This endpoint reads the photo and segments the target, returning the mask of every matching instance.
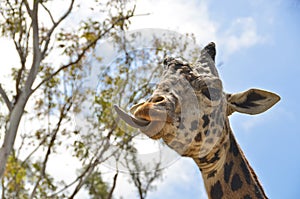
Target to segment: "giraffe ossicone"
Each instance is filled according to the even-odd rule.
[[[133,106],[130,110],[131,114],[128,114],[115,105],[115,109],[119,116],[128,124],[138,129],[146,135],[153,139],[163,139],[166,144],[182,156],[191,157],[198,166],[201,171],[208,197],[212,199],[241,198],[245,199],[256,198],[267,198],[267,197],[257,177],[236,141],[233,133],[230,128],[228,116],[235,112],[238,112],[252,115],[261,113],[267,110],[280,100],[279,96],[271,92],[258,89],[250,89],[244,92],[233,94],[224,93],[222,83],[215,65],[215,57],[216,53],[215,44],[212,42],[202,49],[199,58],[196,62],[191,64],[185,63],[177,59],[169,57],[163,61],[164,68],[163,73],[159,82],[151,97],[144,102]]]

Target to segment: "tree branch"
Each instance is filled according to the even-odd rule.
[[[75,188],[73,192],[69,198],[67,199],[73,199],[78,192],[84,184],[88,178],[92,173],[97,165],[98,165],[105,161],[111,157],[116,153],[118,149],[111,153],[111,155],[105,158],[100,160],[100,158],[102,158],[104,153],[107,151],[110,145],[110,136],[111,138],[113,131],[117,128],[117,124],[115,121],[112,127],[112,128],[106,137],[105,141],[104,139],[102,143],[102,144],[99,145],[102,146],[101,150],[100,152],[100,147],[99,148],[96,153],[96,154],[89,163],[87,168],[83,173],[83,175],[81,175],[81,179],[77,181],[79,182],[78,183]]]
[[[82,184],[83,181],[86,181],[83,178],[90,175],[91,171],[93,171],[94,167],[98,164],[98,162],[97,158],[92,158],[88,165],[80,175],[73,181],[61,189],[49,196],[49,198],[53,198],[64,191],[72,186],[77,182],[79,183],[77,184]],[[79,190],[77,185],[74,191],[70,197],[68,198],[74,198],[74,197],[77,193]]]
[[[10,113],[12,111],[12,107],[13,108],[11,103],[6,93],[2,87],[0,83],[0,95],[3,99]]]
[[[105,151],[108,149],[110,141],[109,141],[112,134],[114,130],[117,126],[117,121],[113,126],[111,130],[108,134],[105,140],[103,140],[103,142],[99,144],[99,146],[103,146],[97,150],[96,154],[89,162],[82,173],[74,180],[56,192],[49,196],[49,198],[53,198],[58,195],[58,194],[63,192],[78,182],[72,194],[67,198],[72,199],[73,199],[80,189],[84,184],[93,171],[95,167],[108,159],[112,156],[117,152],[117,148],[114,152],[112,152],[111,156],[105,158],[101,160],[98,159],[101,158],[102,158]],[[117,177],[114,177],[115,180],[113,184],[113,187],[117,185],[116,184]],[[113,192],[113,190],[110,191]]]
[[[55,76],[61,72],[63,70],[75,64],[79,63],[89,49],[93,46],[103,37],[114,28],[116,24],[123,20],[127,20],[132,17],[133,17],[133,12],[131,15],[120,18],[116,21],[107,29],[101,34],[98,35],[95,40],[94,40],[85,47],[80,54],[78,54],[76,59],[67,64],[62,66],[56,71],[44,79],[33,89],[32,88],[32,93],[34,92],[41,86],[46,82],[50,80]]]
[[[20,58],[21,62],[21,68],[19,69],[17,74],[15,87],[16,91],[16,100],[14,101],[17,101],[17,99],[20,94],[20,83],[22,79],[22,75],[25,70],[25,66],[26,58],[25,59],[22,51],[16,42],[14,40],[15,46],[16,48]]]
[[[45,6],[43,2],[41,2],[42,7],[43,7],[48,14],[53,24],[55,24],[55,21],[52,15],[52,14],[49,9]]]
[[[54,31],[57,27],[71,12],[72,11],[75,0],[71,0],[71,2],[69,6],[69,7],[64,15],[62,15],[60,19],[56,22],[55,22],[51,13],[49,9],[42,3],[41,3],[44,9],[46,10],[50,17],[53,24],[53,25],[50,30],[49,30],[47,34],[47,38],[45,42],[46,42],[43,50],[42,51],[42,57],[44,57],[48,49],[49,44],[51,39],[51,36]]]
[[[1,181],[1,185],[2,189],[1,187],[2,191],[1,190],[2,199],[6,198],[5,197],[5,189],[4,180],[2,177]]]
[[[36,78],[40,64],[40,63],[42,59],[40,47],[39,42],[40,39],[39,34],[38,12],[38,7],[39,1],[37,0],[33,1],[33,8],[34,9],[30,10],[28,3],[27,0],[24,0],[26,7],[31,13],[30,15],[32,24],[32,41],[33,55],[32,66],[31,66],[29,74],[25,83],[25,86],[23,91],[25,91],[25,96],[29,96],[28,97],[32,94],[31,89],[33,83]]]
[[[19,56],[21,64],[21,68],[18,70],[17,74],[15,87],[16,91],[16,100],[14,101],[17,101],[17,99],[20,94],[20,87],[19,87],[22,76],[23,71],[24,73],[25,68],[26,58],[27,54],[22,47],[22,44],[21,44],[24,32],[22,26],[23,26],[22,22],[23,20],[22,19],[23,11],[22,10],[23,4],[26,2],[22,1],[19,5],[18,12],[16,12],[14,11],[14,7],[10,4],[9,0],[7,0],[7,2],[11,10],[13,10],[14,13],[18,13],[19,21],[18,27],[19,25],[19,27],[12,30],[12,36],[13,42],[15,46],[17,52]],[[26,20],[25,22],[25,34],[26,32],[27,27],[26,24]],[[19,34],[18,38],[16,38],[17,33]],[[16,31],[17,28],[20,31]]]
[[[73,199],[80,189],[84,184],[84,183],[91,174],[96,166],[99,164],[97,157],[95,160],[91,161],[87,168],[83,173],[78,181],[79,181],[73,192],[69,198],[67,199]]]
[[[32,17],[32,10],[30,8],[29,4],[27,0],[22,0],[22,4],[24,2],[26,9],[30,17]]]
[[[113,180],[113,184],[111,188],[108,196],[107,199],[112,199],[112,196],[115,189],[118,175],[119,171],[118,173],[118,170],[114,176]]]
[[[47,136],[45,136],[41,142],[32,150],[26,158],[22,161],[21,166],[23,166],[31,157],[45,142],[46,142],[47,138],[48,137],[51,135],[47,135]]]
[[[36,191],[39,185],[40,181],[44,178],[47,164],[49,157],[51,153],[52,148],[56,139],[57,133],[58,133],[61,126],[61,124],[66,115],[69,111],[71,108],[73,104],[72,101],[72,97],[69,97],[61,110],[59,120],[56,125],[56,128],[55,128],[49,144],[47,150],[42,166],[41,173],[36,183],[30,196],[30,198],[34,198],[36,193]]]
[[[63,192],[72,186],[84,176],[84,174],[83,174],[79,176],[75,179],[75,180],[70,183],[66,185],[62,188],[48,197],[49,198],[55,198],[58,194]]]

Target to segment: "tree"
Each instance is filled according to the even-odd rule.
[[[13,43],[19,59],[19,65],[13,67],[10,82],[14,83],[14,87],[3,87],[0,81],[0,106],[6,105],[6,109],[0,109],[0,137],[3,141],[0,150],[0,169],[2,198],[73,198],[83,189],[87,190],[89,196],[93,198],[112,198],[121,165],[130,173],[131,181],[137,188],[140,198],[145,198],[148,191],[153,188],[153,182],[161,176],[161,162],[154,163],[154,170],[143,173],[141,171],[147,170],[138,159],[135,147],[131,140],[139,134],[135,130],[122,126],[112,112],[113,103],[127,107],[135,103],[141,98],[148,96],[152,88],[150,82],[156,80],[160,70],[159,62],[168,54],[185,55],[188,47],[187,42],[184,38],[195,39],[189,35],[178,37],[167,35],[163,37],[153,37],[151,41],[151,48],[136,50],[136,42],[139,37],[139,32],[126,37],[124,33],[127,29],[134,14],[135,6],[125,1],[115,0],[102,3],[96,0],[84,4],[83,1],[76,4],[75,0],[71,0],[67,6],[61,6],[62,1],[32,1],[22,0],[18,1],[6,0],[1,2],[1,36],[7,39]],[[81,164],[73,180],[58,179],[49,172],[49,166],[53,157],[63,152],[67,152]],[[120,55],[112,64],[106,64],[102,62],[103,56],[95,53],[99,42],[111,37]],[[97,64],[101,72],[97,91],[84,87],[84,82],[89,79],[93,68],[93,64]],[[115,159],[116,170],[113,178],[108,181],[103,180],[100,166],[112,158]],[[72,12],[75,8],[81,10],[83,6],[88,6],[89,16],[74,24],[68,24],[76,17]],[[26,117],[26,122],[31,128],[23,133],[17,134],[22,117]],[[78,120],[76,128],[70,128],[74,116],[85,122],[82,126]],[[58,13],[55,9],[58,5],[67,9],[62,13]],[[192,56],[196,54],[198,49],[191,49]],[[20,143],[18,147],[14,146],[16,138]],[[85,110],[89,110],[89,116],[84,116]],[[48,18],[41,18],[44,14]],[[84,104],[85,100],[90,103]]]
[[[76,100],[83,100],[84,96],[78,93],[79,85],[85,71],[83,64],[86,55],[99,41],[117,34],[128,27],[129,19],[134,16],[134,6],[129,7],[124,1],[110,1],[106,3],[100,3],[95,0],[90,6],[90,11],[95,13],[101,11],[102,20],[95,20],[88,17],[72,28],[67,28],[63,22],[70,16],[75,7],[80,8],[80,2],[76,5],[75,0],[70,0],[69,4],[61,15],[55,14],[55,10],[49,8],[54,3],[50,1],[30,1],[25,0],[19,1],[1,1],[1,35],[13,42],[21,64],[12,69],[12,79],[15,83],[14,89],[0,87],[1,102],[6,105],[7,110],[1,110],[1,126],[3,141],[0,151],[0,175],[2,179],[2,198],[44,198],[53,192],[52,197],[59,197],[54,192],[58,189],[52,177],[47,174],[46,169],[50,154],[54,152],[58,136],[67,134],[68,130],[62,123],[70,120],[70,111],[80,111]],[[36,117],[40,119],[48,120],[48,124],[37,129],[33,135],[23,135],[22,144],[18,151],[13,148],[22,116],[26,113],[26,109],[30,100],[34,101],[35,105]],[[88,177],[92,175],[98,159],[91,159],[82,173],[74,182],[79,182],[70,197],[74,197]],[[27,139],[33,145],[33,149],[23,161],[17,158]],[[45,155],[37,160],[32,159],[32,155],[41,148],[46,151]],[[75,142],[74,147],[77,156],[81,156],[82,148],[80,142]],[[56,65],[52,64],[50,59],[59,53],[61,62]],[[24,179],[34,187],[29,191]],[[47,19],[41,17],[42,13],[47,15]],[[7,189],[10,185],[13,189]],[[69,185],[60,185],[66,187]]]

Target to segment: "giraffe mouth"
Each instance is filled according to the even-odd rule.
[[[120,118],[130,126],[136,128],[140,129],[141,131],[149,137],[153,139],[158,139],[162,137],[162,135],[161,131],[164,126],[166,122],[164,121],[153,120],[151,121],[141,118],[136,117],[128,114],[126,112],[116,105],[114,105],[114,108]]]

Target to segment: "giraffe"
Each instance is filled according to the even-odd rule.
[[[271,92],[258,89],[252,89],[239,93],[231,94],[225,93],[217,70],[215,66],[215,60],[216,50],[215,43],[211,42],[201,50],[198,60],[193,65],[171,57],[165,58],[163,62],[164,69],[161,79],[151,97],[144,102],[133,106],[130,110],[131,114],[128,114],[117,106],[114,107],[119,116],[128,124],[138,129],[152,139],[162,139],[172,149],[182,156],[191,157],[199,168],[201,172],[207,194],[210,199],[231,199],[235,198],[250,199],[263,199],[267,197],[254,171],[247,160],[235,138],[229,123],[229,117],[232,113],[237,112],[254,115],[264,112],[280,100],[279,96]]]

